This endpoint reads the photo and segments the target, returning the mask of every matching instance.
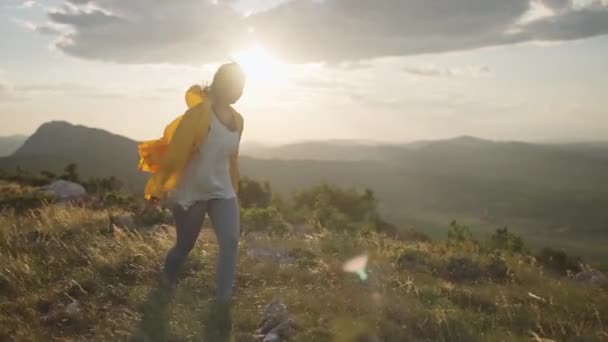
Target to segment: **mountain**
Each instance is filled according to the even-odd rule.
[[[14,135],[12,136],[0,137],[0,157],[8,156],[14,153],[26,140],[28,136],[22,135]]]
[[[134,189],[140,189],[145,182],[146,176],[137,170],[138,157],[136,141],[98,129],[73,125],[66,122],[54,121],[42,125],[33,135],[29,137],[17,151],[9,157],[0,158],[0,169],[13,170],[17,167],[36,172],[47,170],[56,172],[62,170],[68,163],[77,163],[80,174],[86,177],[93,176],[99,177],[110,176],[116,176]]]
[[[242,153],[248,156],[263,159],[306,160],[360,161],[365,160],[388,161],[392,159],[397,158],[405,151],[404,147],[399,145],[380,145],[367,142],[344,140],[336,140],[332,141],[322,141],[302,142],[289,144],[278,146],[267,146],[253,143],[245,144],[242,148]]]
[[[571,151],[578,153],[586,154],[586,155],[598,158],[608,158],[608,142],[588,142],[584,143],[577,143],[561,144],[557,145],[560,149]]]
[[[446,223],[456,219],[490,231],[505,225],[526,234],[526,238],[541,242],[550,239],[581,245],[583,237],[595,243],[608,241],[608,162],[593,148],[543,144],[491,141],[470,137],[459,138],[399,145],[382,145],[352,141],[307,142],[277,147],[258,145],[243,146],[241,163],[242,175],[269,182],[276,191],[284,194],[322,182],[372,189],[379,199],[382,213],[393,222],[444,235]],[[52,122],[42,126],[10,157],[0,158],[0,169],[13,170],[18,166],[35,171],[47,169],[55,172],[71,162],[77,163],[82,176],[116,176],[139,193],[148,177],[137,170],[137,142],[101,130],[59,122]]]

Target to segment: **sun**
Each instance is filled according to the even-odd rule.
[[[247,81],[249,85],[266,87],[271,86],[277,86],[281,85],[286,81],[287,75],[287,71],[286,64],[273,56],[261,45],[255,45],[240,51],[233,54],[234,61],[240,64],[247,76]]]

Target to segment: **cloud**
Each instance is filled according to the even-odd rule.
[[[49,13],[49,17],[54,23],[71,27],[70,32],[64,32],[55,46],[67,54],[88,59],[96,59],[124,63],[160,63],[164,62],[191,63],[202,63],[226,59],[231,52],[242,46],[241,42],[246,34],[241,15],[224,1],[200,0],[167,1],[159,0],[98,0],[94,1],[80,0],[71,0],[62,7]]]
[[[264,11],[255,11],[247,16],[238,10],[248,1],[218,0],[188,0],[174,1],[152,0],[69,0],[48,15],[52,22],[71,29],[59,32],[41,28],[41,33],[58,34],[56,47],[67,54],[82,58],[127,63],[175,63],[198,64],[226,60],[234,52],[247,46],[249,42],[257,41],[286,60],[297,62],[343,62],[390,56],[400,56],[461,50],[531,41],[563,41],[608,34],[608,4],[596,0],[584,6],[567,0],[448,0],[430,2],[426,0],[308,0],[272,1],[274,7],[263,4]],[[539,4],[549,10],[541,16],[532,16],[532,20],[523,20]]]
[[[55,36],[61,35],[64,32],[62,28],[52,23],[41,24],[37,24],[33,22],[16,18],[13,18],[12,21],[20,27],[26,30],[36,32],[42,34],[42,35]]]
[[[538,18],[527,25],[520,25],[519,21],[532,9],[530,0],[457,0],[429,2],[425,0],[329,0],[321,2],[294,0],[275,9],[251,18],[256,33],[265,44],[291,59],[308,61],[315,60],[363,59],[384,56],[397,56],[443,52],[517,43],[533,40],[566,40],[583,38],[608,33],[608,20],[601,21],[608,12],[606,6],[598,4],[581,9],[575,9],[565,2],[549,1],[549,6],[562,9],[551,16]]]
[[[474,77],[472,78],[485,76],[490,74],[490,69],[486,66],[476,66],[454,67],[442,67],[434,65],[408,65],[403,68],[404,72],[415,76],[424,77]]]

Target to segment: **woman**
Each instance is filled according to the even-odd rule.
[[[154,173],[146,185],[145,194],[150,207],[156,206],[160,200],[167,198],[172,202],[177,236],[176,243],[167,255],[162,273],[162,284],[171,289],[176,282],[178,273],[186,258],[194,246],[206,215],[210,217],[219,245],[219,252],[217,268],[217,304],[229,304],[232,294],[232,287],[235,276],[238,238],[239,234],[239,209],[237,199],[239,177],[237,160],[240,140],[243,128],[243,118],[231,107],[242,95],[246,77],[238,63],[224,64],[217,71],[210,86],[204,89],[198,86],[191,87],[186,94],[186,101],[189,107],[185,114],[172,122],[165,130],[163,138],[139,144],[140,169]]]

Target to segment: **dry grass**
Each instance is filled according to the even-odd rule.
[[[351,341],[366,334],[378,336],[381,341],[530,341],[537,337],[563,341],[604,341],[608,339],[608,293],[604,290],[579,287],[566,278],[546,274],[525,256],[508,256],[509,279],[495,280],[483,273],[475,280],[453,281],[445,270],[452,258],[468,257],[483,270],[491,261],[489,256],[476,251],[440,244],[398,241],[376,234],[350,236],[327,232],[310,238],[260,236],[242,240],[237,279],[233,329],[235,341],[251,341],[262,307],[278,296],[285,301],[298,326],[295,341]],[[17,341],[125,341],[145,328],[154,340],[188,341],[200,339],[206,313],[214,292],[214,265],[217,248],[210,230],[206,230],[190,257],[172,302],[165,313],[153,295],[156,276],[164,256],[174,238],[171,232],[139,233],[120,230],[108,231],[108,212],[54,205],[20,215],[9,212],[0,215],[0,257],[3,262],[0,271],[0,340]],[[369,277],[365,283],[340,269],[344,261],[365,252],[370,254]],[[246,251],[263,247],[285,250],[292,258],[292,262],[284,265],[253,259]]]

